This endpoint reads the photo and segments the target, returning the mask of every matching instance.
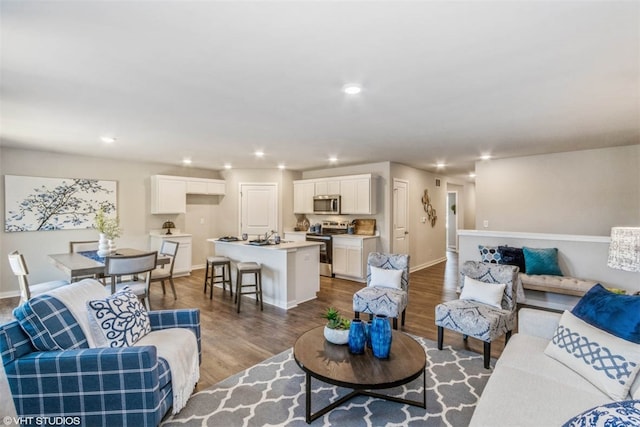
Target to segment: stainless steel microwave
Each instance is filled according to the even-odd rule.
[[[314,196],[313,201],[313,212],[316,214],[340,214],[340,195],[323,195],[321,196]]]

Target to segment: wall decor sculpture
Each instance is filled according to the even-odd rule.
[[[430,198],[428,193],[428,189],[425,189],[422,198],[422,202],[425,212],[427,213],[428,219],[428,220],[433,228],[434,227],[436,223],[437,217],[436,211],[431,204]]]
[[[5,232],[11,232],[93,228],[95,214],[100,208],[107,214],[116,214],[117,189],[117,182],[91,179],[59,178],[51,178],[5,175]]]

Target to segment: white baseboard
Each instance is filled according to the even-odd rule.
[[[14,297],[18,297],[20,296],[20,292],[18,291],[10,291],[8,292],[0,292],[0,299],[10,298]]]
[[[437,259],[430,262],[424,263],[420,265],[411,267],[410,270],[411,273],[427,268],[440,263],[448,261],[447,260],[446,256],[441,258]]]

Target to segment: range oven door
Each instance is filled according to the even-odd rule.
[[[306,234],[306,240],[321,243],[320,250],[319,260],[320,264],[320,275],[329,277],[333,277],[332,264],[332,237],[329,235],[318,235]]]

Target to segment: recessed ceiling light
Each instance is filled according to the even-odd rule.
[[[116,139],[115,137],[107,136],[103,136],[100,138],[102,142],[107,143],[112,143],[116,141]]]
[[[256,151],[254,152],[256,153],[254,153],[256,157],[262,157],[264,156],[264,152],[262,151],[258,151],[260,150]]]
[[[362,92],[362,88],[360,85],[354,84],[348,84],[343,87],[343,91],[345,94],[352,95],[356,95]]]
[[[334,163],[338,161],[338,158],[334,156],[330,156],[332,157],[329,157],[329,162]]]
[[[491,155],[489,154],[484,154],[482,155],[481,156],[481,160],[487,160],[491,159]]]
[[[476,174],[472,172],[468,174],[469,178],[475,178],[476,176]]]
[[[436,165],[437,168],[443,168],[447,165],[443,162],[438,162]]]
[[[192,160],[189,158],[184,158],[182,161],[182,162],[184,165],[188,165],[192,164]]]
[[[278,168],[282,170],[286,168],[285,164],[280,164],[279,163]]]
[[[231,169],[232,167],[232,165],[228,163],[225,163],[224,166],[225,169]]]

